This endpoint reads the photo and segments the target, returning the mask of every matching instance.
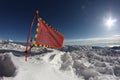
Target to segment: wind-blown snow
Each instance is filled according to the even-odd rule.
[[[12,42],[8,43],[1,43],[0,49],[0,53],[3,54],[8,54],[12,57],[11,58],[17,69],[16,71],[16,75],[13,77],[2,77],[0,80],[120,80],[120,51],[118,51],[111,49],[94,49],[90,46],[65,46],[61,49],[59,50],[43,48],[38,48],[34,47],[32,50],[31,54],[30,54],[28,62],[25,62],[24,57],[24,52],[21,52],[25,50],[25,46],[19,44],[19,45]],[[16,54],[20,54],[23,56],[16,56]]]

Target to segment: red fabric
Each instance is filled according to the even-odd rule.
[[[63,44],[64,38],[64,36],[59,32],[54,29],[46,24],[43,20],[39,19],[38,22],[38,29],[35,39],[35,43],[33,44],[48,46],[54,48],[61,48]]]

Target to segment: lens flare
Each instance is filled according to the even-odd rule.
[[[116,21],[118,21],[116,19],[112,19],[110,16],[106,21],[106,25],[109,29],[114,26]]]

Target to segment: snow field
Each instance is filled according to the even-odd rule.
[[[1,50],[5,49],[9,51],[10,49],[11,52],[7,52],[3,53],[6,54],[10,55],[11,58],[17,69],[14,77],[4,77],[0,79],[1,80],[120,80],[120,52],[118,51],[106,49],[92,49],[92,47],[88,46],[64,46],[62,49],[58,50],[53,49],[37,48],[36,47],[32,49],[32,56],[30,56],[28,62],[25,62],[24,60],[24,56],[16,56],[12,54],[20,54],[19,52],[24,51],[25,49],[26,48],[22,45],[13,43],[7,43],[5,44],[1,44],[0,49]],[[11,50],[19,51],[17,53],[13,52]],[[2,52],[1,54],[3,54]]]

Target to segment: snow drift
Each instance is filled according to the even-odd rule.
[[[0,55],[0,76],[3,77],[3,76],[10,77],[15,75],[15,72],[16,68],[11,59],[9,55],[7,54],[3,55]]]
[[[32,50],[31,54],[30,54],[28,62],[25,62],[24,57],[24,55],[20,52],[25,50],[25,46],[16,44],[15,43],[11,43],[5,44],[5,43],[0,46],[0,52],[2,52],[2,54],[9,54],[11,58],[14,65],[15,65],[16,69],[15,73],[16,75],[12,77],[2,77],[2,80],[120,80],[120,51],[118,50],[109,49],[105,48],[101,49],[93,49],[93,47],[89,46],[65,46],[61,49],[58,50],[46,48],[40,48],[34,47]],[[14,54],[20,54],[23,56],[17,56]],[[2,50],[5,49],[7,50]],[[16,51],[18,52],[15,52]]]

